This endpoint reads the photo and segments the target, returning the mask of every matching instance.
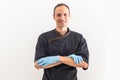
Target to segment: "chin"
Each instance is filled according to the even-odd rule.
[[[59,26],[62,28],[66,27],[68,26]]]
[[[60,25],[60,27],[67,27],[67,25]]]

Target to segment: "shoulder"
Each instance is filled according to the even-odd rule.
[[[79,33],[80,32],[71,31],[70,37],[77,41],[81,41],[79,42],[83,41],[83,42],[87,40],[84,38],[83,34]]]
[[[75,37],[79,37],[80,38],[84,36],[81,34],[81,33],[73,31],[70,31],[71,35]]]
[[[44,32],[39,35],[39,38],[44,38],[49,37],[49,36],[54,34],[54,30],[52,30]]]

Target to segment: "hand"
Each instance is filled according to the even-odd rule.
[[[70,54],[72,55],[67,56],[73,59],[76,64],[78,64],[82,62],[83,60],[81,56],[78,56],[74,54]]]
[[[37,61],[35,61],[35,63],[34,67],[37,69],[43,68],[42,67],[38,65]]]
[[[50,64],[52,64],[58,62],[59,62],[60,58],[59,60],[59,56],[50,56],[48,57],[40,58],[37,62],[39,66],[45,67],[46,66]]]

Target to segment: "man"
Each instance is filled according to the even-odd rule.
[[[43,78],[42,80],[77,80],[77,71],[76,67],[83,68],[85,71],[88,67],[89,58],[89,54],[86,41],[83,37],[82,34],[72,31],[68,28],[68,24],[70,17],[70,11],[69,7],[65,4],[64,3],[60,3],[55,6],[53,14],[53,17],[56,22],[56,27],[55,29],[44,33],[39,36],[38,41],[36,47],[35,60],[35,65],[36,69],[44,69],[44,73]]]

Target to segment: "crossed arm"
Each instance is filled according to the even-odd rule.
[[[59,60],[60,58],[59,62],[58,62],[51,64],[48,65],[44,67],[43,66],[39,66],[36,60],[35,63],[35,68],[38,69],[44,69],[51,68],[58,65],[62,64],[62,63],[70,66],[75,67],[87,68],[88,66],[88,64],[83,60],[81,63],[77,64],[76,64],[72,58],[64,56],[59,56]]]

